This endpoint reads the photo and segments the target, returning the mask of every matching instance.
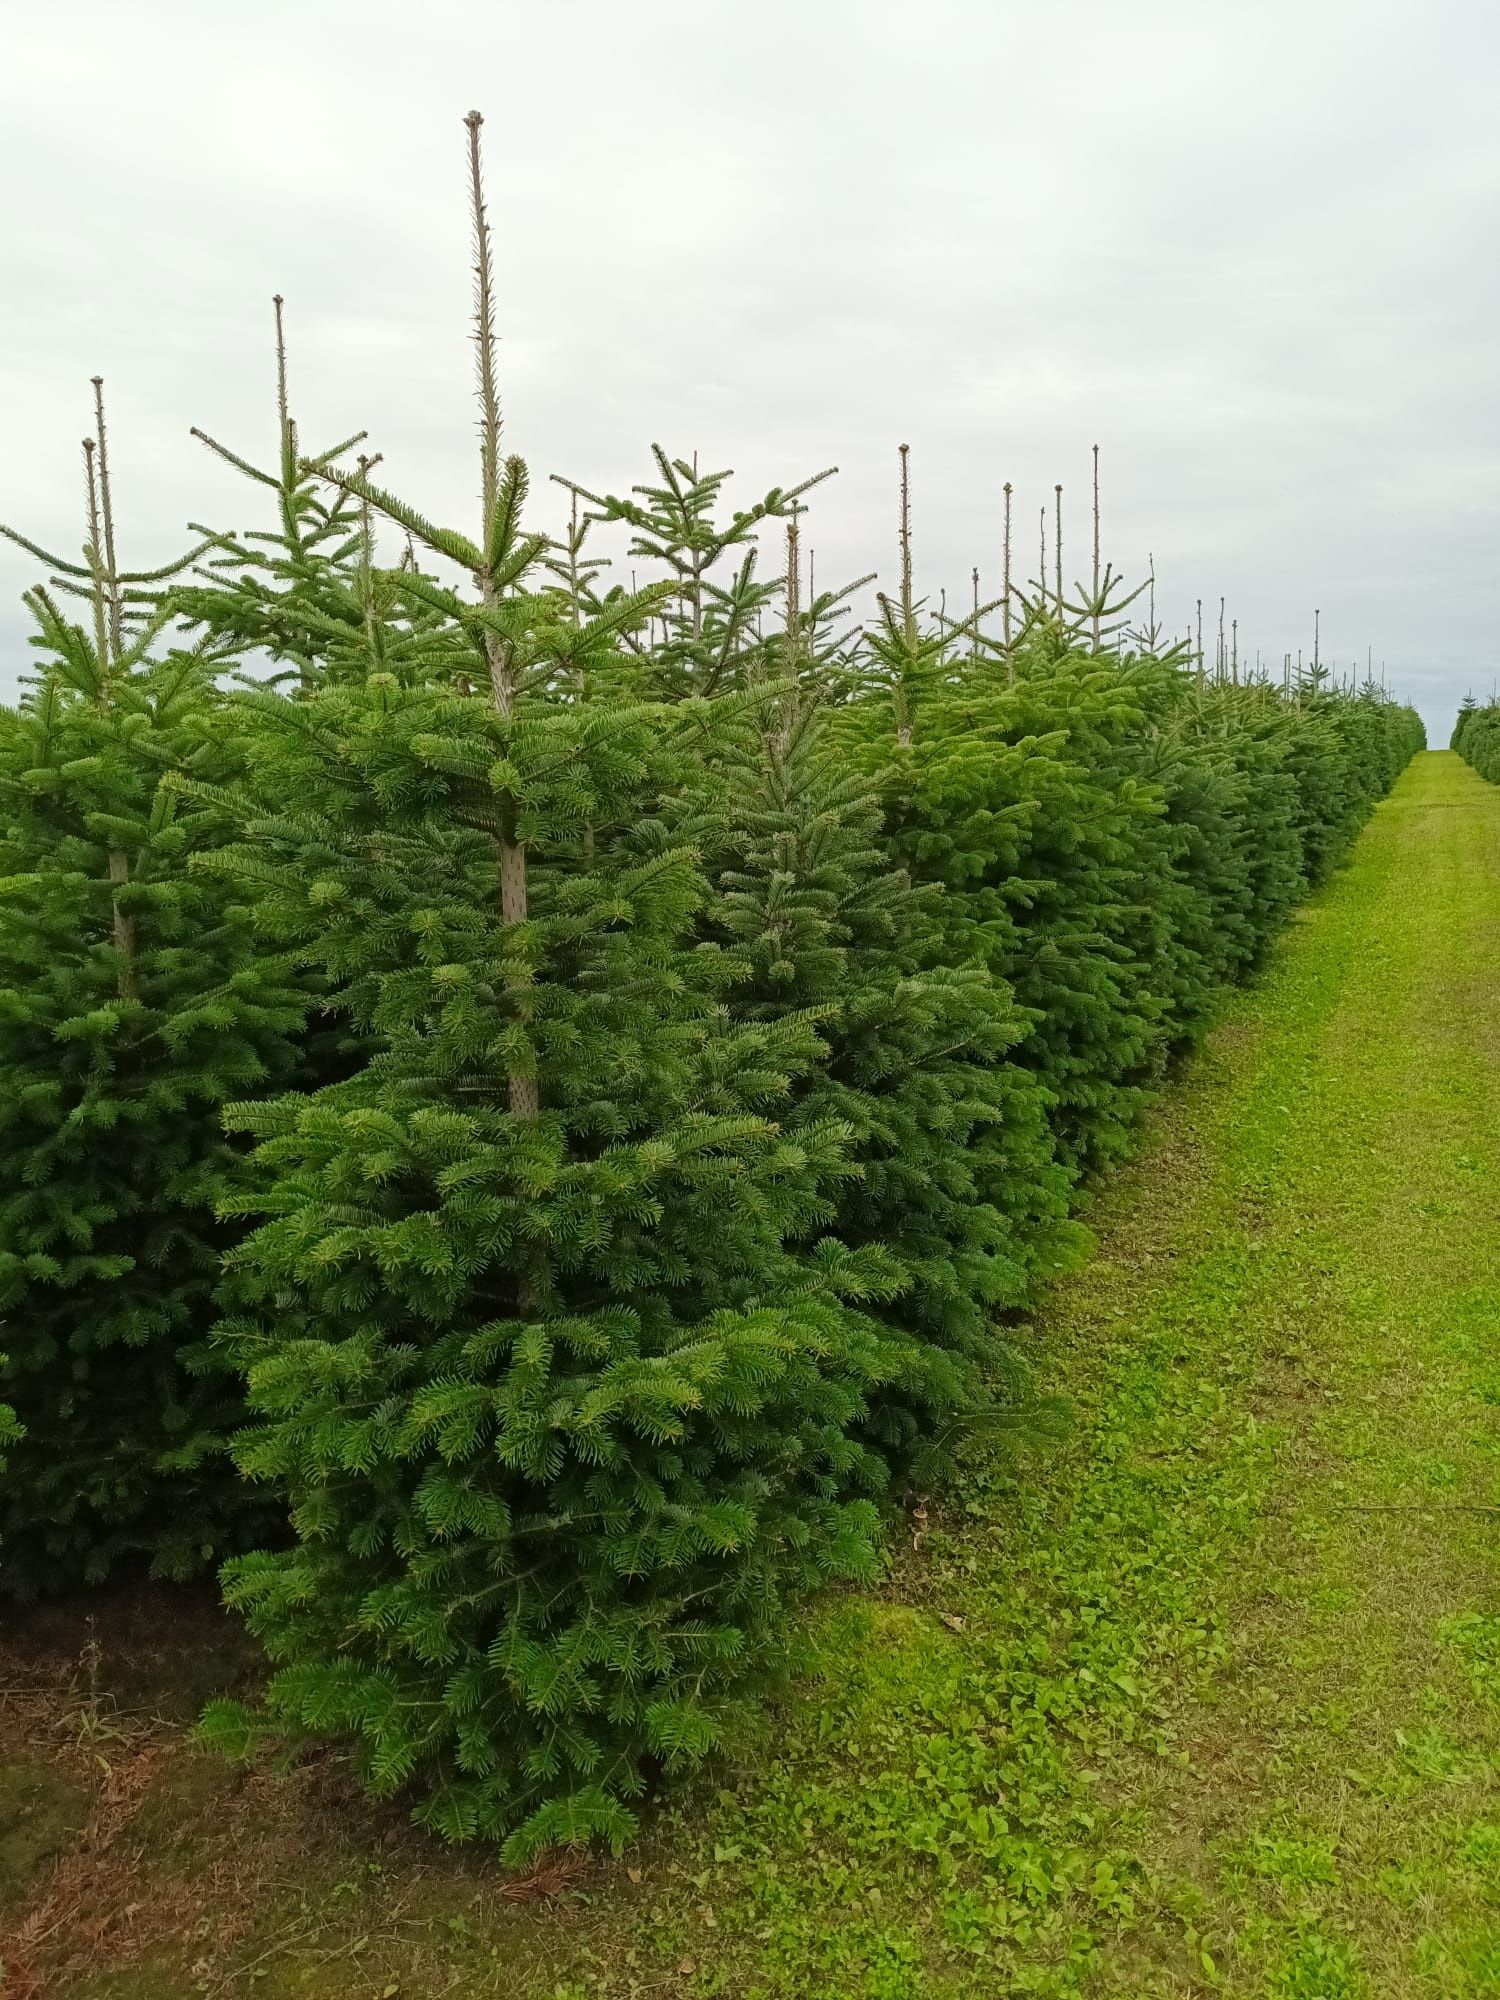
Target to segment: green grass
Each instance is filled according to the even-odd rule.
[[[1363,837],[1351,867],[1304,913],[1259,985],[1239,997],[1154,1121],[1146,1148],[1096,1204],[1097,1255],[1047,1299],[1029,1341],[1072,1414],[1062,1439],[1006,1455],[976,1452],[957,1502],[915,1520],[882,1594],[830,1599],[808,1616],[806,1671],[776,1705],[747,1715],[732,1757],[655,1821],[640,1853],[593,1866],[560,1902],[516,1904],[483,1859],[449,1859],[386,1823],[353,1828],[313,1777],[222,1806],[249,1828],[281,1815],[262,1862],[230,1879],[237,1922],[208,1942],[156,1939],[75,1988],[91,1996],[451,1994],[557,2000],[667,1993],[738,2000],[946,2000],[946,1996],[1264,1996],[1264,2000],[1448,2000],[1500,1993],[1500,1254],[1500,793],[1440,752],[1419,758]],[[139,1877],[202,1870],[213,1832],[189,1837],[157,1806]]]

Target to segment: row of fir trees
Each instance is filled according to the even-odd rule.
[[[499,1839],[517,1862],[548,1844],[627,1837],[643,1787],[712,1748],[727,1698],[777,1657],[788,1602],[825,1580],[869,1575],[894,1499],[942,1479],[965,1435],[1016,1407],[1015,1311],[1064,1253],[1078,1183],[1125,1146],[1166,1065],[1336,859],[1422,738],[1415,715],[1382,696],[1207,680],[1188,652],[1126,630],[1113,585],[1016,589],[958,621],[914,597],[904,454],[900,586],[861,630],[848,591],[815,590],[803,544],[808,480],[731,511],[724,473],[663,453],[625,499],[567,483],[563,534],[535,527],[523,462],[503,455],[476,117],[467,128],[476,244],[480,501],[471,521],[443,527],[385,488],[360,439],[308,456],[281,390],[276,454],[260,467],[220,447],[264,503],[261,529],[210,533],[172,570],[129,572],[118,559],[102,396],[85,456],[87,544],[30,596],[39,662],[0,724],[0,1451],[0,1550],[13,1598],[79,1586],[132,1563],[175,1578],[211,1563],[273,1664],[258,1706],[215,1705],[204,1729],[233,1753],[270,1738],[344,1743],[367,1784],[448,1837]]]
[[[1461,706],[1450,741],[1450,747],[1459,752],[1480,776],[1493,783],[1500,783],[1500,703],[1494,700],[1481,704],[1469,695]]]

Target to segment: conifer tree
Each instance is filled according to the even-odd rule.
[[[629,641],[669,605],[669,592],[615,593],[591,615],[549,576],[545,541],[524,529],[525,466],[500,454],[491,263],[474,116],[469,123],[483,511],[477,538],[438,527],[362,473],[319,468],[350,497],[474,580],[455,589],[413,565],[378,573],[365,620],[296,694],[246,693],[255,768],[219,871],[257,886],[283,935],[317,959],[377,1051],[357,1074],[310,1097],[245,1110],[263,1186],[231,1206],[265,1218],[233,1256],[220,1349],[243,1369],[255,1421],[236,1448],[244,1472],[287,1496],[298,1544],[232,1561],[225,1587],[279,1665],[258,1713],[217,1707],[205,1726],[226,1748],[246,1747],[264,1731],[346,1740],[373,1789],[412,1795],[420,1819],[451,1838],[500,1837],[514,1860],[549,1842],[624,1838],[650,1770],[699,1756],[713,1740],[719,1697],[774,1647],[785,1594],[868,1567],[885,1465],[858,1433],[876,1391],[922,1368],[915,1344],[857,1307],[900,1280],[888,1256],[817,1236],[849,1171],[847,1130],[832,1118],[779,1127],[796,1082],[823,1057],[810,1020],[737,1021],[722,1002],[736,968],[698,935],[708,885],[662,809],[712,718],[701,702],[666,708],[628,691]],[[283,592],[276,618],[318,626],[322,582]],[[226,627],[255,610],[226,571]]]
[[[852,591],[815,588],[800,483],[723,518],[727,474],[656,450],[654,476],[622,500],[572,482],[564,536],[531,528],[525,464],[502,455],[491,237],[470,114],[480,508],[472,533],[439,526],[380,482],[362,435],[306,456],[290,413],[281,299],[276,300],[277,456],[266,470],[207,438],[275,507],[264,530],[207,536],[192,578],[119,572],[101,405],[88,451],[90,539],[61,582],[87,604],[92,631],[34,593],[45,665],[15,711],[0,711],[0,1289],[11,1361],[0,1363],[0,1534],[14,1587],[35,1590],[137,1550],[173,1570],[238,1533],[249,1494],[290,1516],[291,1534],[226,1564],[224,1586],[276,1664],[261,1704],[214,1706],[206,1733],[237,1753],[269,1736],[345,1744],[369,1785],[451,1839],[496,1838],[515,1862],[554,1842],[623,1841],[644,1786],[713,1745],[723,1700],[774,1657],[789,1599],[824,1579],[868,1573],[894,1477],[932,1477],[965,1427],[1009,1408],[1007,1317],[1058,1253],[1072,1184],[1121,1148],[1164,1066],[1346,843],[1420,740],[1420,724],[1370,684],[1356,698],[1315,668],[1294,701],[1228,673],[1160,645],[1155,609],[1132,640],[1127,590],[1101,553],[1096,473],[1091,579],[1065,584],[1060,489],[1034,592],[1012,586],[1008,485],[1000,638],[972,569],[972,613],[931,615],[914,581],[909,451],[901,447],[899,580],[864,633],[850,631]],[[625,589],[590,537],[614,525],[652,579]],[[1465,755],[1500,758],[1494,708],[1461,720]],[[786,530],[785,571],[761,571],[766,524]],[[225,1492],[225,1433],[249,1409],[231,1448],[245,1488]],[[221,1258],[220,1324],[202,1337]]]
[[[635,663],[634,684],[643,692],[664,700],[710,697],[743,688],[765,661],[764,623],[776,610],[782,579],[760,575],[757,531],[765,521],[794,517],[805,495],[835,473],[830,467],[787,488],[774,487],[750,507],[734,511],[727,523],[715,517],[730,470],[699,471],[696,458],[672,457],[658,444],[651,448],[659,479],[635,485],[626,497],[598,494],[572,480],[558,480],[588,510],[583,523],[626,524],[632,531],[627,554],[662,571],[667,586],[657,594],[652,618],[641,633],[626,633],[623,639]],[[574,594],[599,607],[598,591],[579,590],[576,563],[570,579]],[[732,568],[723,576],[716,573],[728,558]],[[580,532],[575,511],[574,537]]]
[[[369,510],[323,473],[365,440],[359,431],[320,453],[304,457],[290,403],[284,298],[274,296],[277,451],[272,469],[259,467],[195,426],[192,434],[235,470],[276,495],[276,526],[235,536],[203,528],[205,561],[193,573],[208,583],[233,578],[233,590],[212,589],[207,597],[189,581],[176,584],[174,606],[188,623],[205,623],[217,643],[269,658],[274,670],[268,685],[302,688],[337,668],[358,633],[361,644],[379,624],[368,616],[375,584]],[[379,461],[365,457],[358,461],[365,474]]]
[[[67,563],[14,536],[58,573],[58,584],[29,593],[41,663],[15,708],[0,711],[0,1287],[9,1354],[0,1384],[25,1428],[0,1487],[5,1588],[25,1595],[96,1577],[128,1551],[175,1575],[225,1544],[244,1499],[221,1454],[237,1399],[223,1377],[196,1378],[189,1365],[208,1325],[225,1230],[213,1207],[238,1159],[219,1125],[223,1101],[288,1081],[307,997],[294,973],[256,951],[248,907],[188,868],[192,851],[224,835],[213,811],[184,805],[167,788],[173,772],[229,779],[237,752],[217,728],[216,648],[174,646],[159,589],[170,571],[128,574],[118,566],[102,388],[96,383],[96,430],[85,446],[88,535],[81,563]],[[84,600],[87,625],[65,616],[61,591]]]
[[[1461,705],[1449,746],[1459,752],[1481,776],[1492,782],[1500,781],[1500,707],[1494,701],[1481,705],[1469,694]]]
[[[912,882],[941,885],[945,956],[950,964],[982,966],[1013,994],[1028,1028],[1013,1058],[1040,1078],[1061,1157],[1071,1166],[1094,1163],[1117,1149],[1143,1097],[1139,1080],[1150,1064],[1155,1009],[1134,972],[1143,928],[1155,938],[1160,927],[1138,893],[1141,843],[1153,841],[1161,807],[1139,783],[1094,762],[1140,723],[1139,701],[1113,665],[1076,650],[1061,616],[1025,599],[1023,632],[1001,647],[964,623],[925,627],[912,582],[907,461],[903,453],[900,604],[885,600],[869,639],[871,695],[841,718],[840,731],[868,772],[884,771],[892,840]]]
[[[1169,1048],[1191,1039],[1208,1016],[1220,988],[1253,967],[1305,887],[1295,784],[1285,767],[1282,706],[1257,689],[1240,694],[1198,684],[1189,653],[1169,653],[1160,664],[1151,705],[1152,724],[1139,740],[1139,775],[1162,791],[1167,825],[1176,834],[1173,879],[1159,887],[1154,898],[1166,921]]]
[[[841,771],[816,727],[810,726],[775,759],[770,783],[745,810],[715,908],[751,966],[731,1004],[775,1016],[792,1007],[813,1011],[829,1051],[828,1064],[808,1074],[792,1124],[833,1116],[849,1128],[859,1173],[842,1190],[833,1223],[849,1246],[880,1245],[897,1261],[903,1283],[881,1311],[919,1340],[930,1357],[918,1400],[886,1397],[873,1429],[888,1457],[935,1476],[949,1424],[997,1392],[1014,1390],[998,1318],[1024,1302],[1035,1274],[1056,1256],[1067,1184],[1054,1165],[1042,1094],[1013,1056],[1028,1027],[1008,985],[983,966],[947,963],[943,928],[931,889],[910,883],[883,848],[881,799],[859,775]]]
[[[1023,656],[1014,685],[1001,684],[990,667],[962,686],[940,688],[923,713],[911,791],[898,833],[918,879],[940,880],[948,889],[950,953],[982,962],[1010,984],[1032,1024],[1017,1059],[1034,1068],[1051,1100],[1051,1122],[1063,1159],[1092,1167],[1118,1150],[1139,1111],[1159,1017],[1158,1001],[1143,973],[1159,941],[1158,917],[1140,893],[1143,874],[1160,865],[1160,800],[1149,788],[1120,772],[1113,748],[1140,723],[1139,701],[1129,679],[1087,656],[1047,656],[1048,638],[1039,632]]]
[[[1122,1149],[1173,1048],[1193,1037],[1222,982],[1252,964],[1292,902],[1342,848],[1369,804],[1411,752],[1400,727],[1334,696],[1315,696],[1294,713],[1261,688],[1195,687],[1189,655],[1098,654],[1088,644],[1097,621],[1102,643],[1124,639],[1120,613],[1134,597],[1104,565],[1098,590],[1022,601],[1025,622],[1019,642],[924,628],[910,583],[908,502],[903,459],[902,605],[886,606],[870,640],[871,687],[895,692],[848,708],[839,725],[867,771],[885,771],[891,834],[913,881],[941,884],[949,962],[982,964],[1009,985],[1030,1025],[1013,1058],[1036,1071],[1063,1161],[1090,1170]]]
[[[828,707],[859,688],[891,683],[851,661],[846,611],[856,584],[818,592],[803,547],[803,509],[795,496],[787,514],[785,571],[762,584],[755,615],[712,632],[712,683],[750,692],[681,809],[694,827],[712,889],[702,930],[739,968],[725,1000],[737,1019],[813,1019],[828,1053],[797,1085],[783,1125],[834,1118],[850,1130],[857,1173],[845,1182],[831,1222],[842,1243],[883,1248],[904,1279],[881,1316],[917,1340],[926,1358],[912,1394],[883,1398],[867,1426],[889,1461],[933,1475],[955,1419],[1010,1382],[996,1316],[1021,1302],[1034,1270],[1055,1254],[1066,1183],[1053,1164],[1041,1097],[1028,1073],[1006,1058],[1027,1027],[1008,989],[984,968],[946,965],[935,888],[914,886],[885,849],[880,781],[842,768],[823,724]],[[758,572],[753,530],[778,514],[777,495],[720,528],[711,506],[725,475],[714,474],[710,493],[688,486],[689,462],[658,455],[689,491],[699,559],[691,569],[694,598],[711,607],[739,601]],[[637,512],[587,495],[597,521],[626,520],[638,530],[630,552],[641,559],[671,548],[666,517],[647,547]],[[658,686],[692,685],[677,671],[693,632],[669,627],[661,642],[670,663]],[[715,568],[726,557],[736,566],[727,580]]]

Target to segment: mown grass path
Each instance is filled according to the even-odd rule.
[[[1500,1990],[1500,792],[1444,752],[1419,758],[1362,838],[1350,869],[1306,911],[1264,980],[1237,1000],[1131,1170],[1113,1180],[1095,1216],[1100,1254],[1048,1300],[1039,1330],[1050,1380],[1073,1398],[1076,1419],[1063,1447],[1006,1471],[977,1466],[964,1516],[932,1531],[885,1601],[832,1607],[821,1620],[822,1682],[774,1715],[734,1786],[667,1836],[625,1919],[614,1894],[577,1917],[598,1956],[563,1991],[646,1992],[671,1969],[679,1991],[740,1996],[1075,1995],[1460,1996]]]
[[[555,2000],[661,1994],[753,2000],[950,2000],[950,1996],[1265,1996],[1265,2000],[1447,2000],[1500,1993],[1500,796],[1442,752],[1420,757],[1362,837],[1352,864],[1310,908],[1162,1105],[1142,1154],[1095,1207],[1098,1255],[1047,1299],[1033,1334],[1046,1383],[1073,1406],[1061,1441],[976,1459],[959,1510],[918,1523],[883,1596],[831,1601],[812,1620],[813,1663],[793,1694],[748,1721],[735,1754],[618,1866],[595,1866],[560,1902],[508,1903],[483,1868],[395,1849],[297,1849],[295,1877],[267,1853],[263,1903],[222,1956],[205,1944],[192,1978],[172,1952],[89,1981],[87,1993],[440,1994]],[[193,1845],[169,1840],[138,1871],[193,1869]]]

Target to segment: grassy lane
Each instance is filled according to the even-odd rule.
[[[1266,982],[1240,1000],[1134,1170],[1115,1181],[1097,1219],[1101,1254],[1048,1302],[1043,1342],[1077,1412],[1069,1442],[1043,1466],[977,1468],[964,1518],[931,1535],[888,1602],[843,1605],[825,1615],[823,1683],[777,1719],[736,1787],[672,1842],[676,1862],[643,1883],[634,1923],[604,1899],[595,1964],[564,1991],[645,1992],[670,1961],[683,1991],[741,1996],[1035,1994],[1374,1996],[1500,1994],[1500,1413],[1500,1031],[1491,996],[1500,943],[1500,796],[1446,753],[1420,759],[1363,839],[1354,865],[1305,916]]]
[[[99,1891],[97,1972],[69,1989],[102,1996],[451,1994],[546,2000],[662,1994],[759,2000],[946,2000],[951,1996],[1263,1996],[1271,2000],[1500,1995],[1500,1235],[1500,794],[1442,752],[1420,758],[1362,839],[1353,865],[1301,919],[1262,983],[1239,998],[1093,1216],[1100,1252],[1048,1300],[1033,1341],[1073,1413],[1063,1437],[1010,1456],[977,1452],[961,1512],[914,1523],[885,1594],[825,1604],[797,1694],[747,1720],[737,1752],[620,1867],[598,1866],[544,1905],[511,1901],[477,1860],[448,1861],[393,1826],[337,1838],[336,1777],[226,1779],[153,1721],[156,1765],[107,1847],[132,1856],[117,1911]],[[196,1882],[216,1884],[214,1920],[151,1939],[140,1915]],[[86,1831],[56,1834],[65,1871]]]

